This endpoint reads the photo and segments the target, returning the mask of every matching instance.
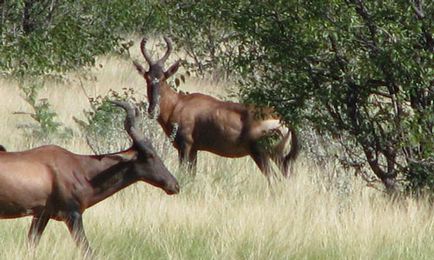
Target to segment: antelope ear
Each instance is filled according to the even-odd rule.
[[[180,64],[180,60],[179,60],[173,64],[168,68],[164,74],[166,79],[170,77],[174,74],[176,73],[179,68]]]
[[[146,71],[143,66],[136,61],[133,61],[133,63],[139,73],[139,74],[143,75],[147,72]]]

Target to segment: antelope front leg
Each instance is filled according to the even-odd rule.
[[[176,140],[175,140],[177,145],[176,146],[178,151],[179,161],[180,166],[184,168],[189,172],[193,172],[193,176],[195,174],[197,151],[193,150],[191,142],[186,142],[186,138],[182,138],[181,135],[178,135]]]
[[[193,151],[193,149],[191,149],[191,145],[186,145],[183,149],[179,149],[178,152],[179,158],[179,162],[180,166],[187,170],[190,173],[194,176],[196,175],[197,155],[197,151]]]
[[[188,168],[191,173],[195,176],[197,171],[197,150],[191,149],[189,156]]]
[[[78,212],[72,212],[66,221],[66,224],[72,236],[78,247],[82,249],[85,256],[92,256],[92,251],[90,247],[84,231],[82,218],[82,214]]]
[[[28,235],[28,239],[29,247],[33,249],[39,244],[40,238],[49,220],[49,217],[44,215],[37,215],[39,216],[34,216],[32,220]]]
[[[274,176],[273,171],[271,168],[270,161],[270,157],[261,148],[256,145],[252,145],[251,149],[251,153],[250,155],[262,173],[267,179],[268,185],[271,189],[272,186],[271,179]]]

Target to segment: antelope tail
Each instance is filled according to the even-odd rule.
[[[300,147],[296,131],[291,127],[287,127],[287,132],[284,136],[281,141],[277,146],[277,152],[282,156],[280,160],[281,168],[282,172],[285,177],[288,177],[289,171],[288,173],[289,168],[296,159],[298,156],[300,151]],[[288,144],[290,146],[290,149],[284,157],[283,155],[287,149]],[[290,144],[289,144],[289,138],[291,135],[291,140]]]
[[[300,145],[298,141],[297,133],[296,132],[293,128],[289,128],[289,132],[291,133],[291,148],[289,152],[285,157],[283,162],[285,166],[286,165],[291,162],[294,161],[295,161],[299,154],[300,150]]]

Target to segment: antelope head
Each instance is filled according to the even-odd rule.
[[[177,72],[180,64],[180,59],[173,64],[166,70],[164,68],[164,63],[166,62],[172,51],[172,42],[168,37],[164,37],[167,47],[166,52],[162,58],[156,61],[152,60],[145,46],[148,40],[145,36],[141,41],[140,48],[142,53],[145,59],[149,66],[148,71],[143,68],[139,63],[135,61],[133,62],[139,74],[143,76],[146,81],[147,85],[147,92],[149,104],[148,113],[154,116],[155,110],[159,102],[160,90],[162,85],[167,85],[166,80],[170,77]]]
[[[141,135],[136,123],[136,119],[138,116],[138,110],[132,106],[129,102],[121,101],[110,101],[114,104],[124,109],[127,114],[125,121],[125,130],[127,131],[133,142],[133,148],[137,153],[137,157],[133,159],[132,167],[131,169],[134,175],[139,179],[164,190],[168,195],[179,193],[179,186],[177,180],[171,174],[165,166],[160,157],[156,153],[149,139],[148,139]]]

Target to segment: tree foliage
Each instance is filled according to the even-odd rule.
[[[7,74],[20,75],[40,75],[50,73],[60,73],[83,66],[93,64],[97,55],[103,54],[118,48],[128,48],[122,36],[129,32],[148,31],[155,27],[158,22],[152,14],[152,2],[148,1],[116,0],[107,2],[93,0],[71,1],[45,0],[36,1],[28,0],[8,0],[0,2],[0,71]]]
[[[395,190],[398,176],[404,177],[404,183],[411,191],[434,190],[434,72],[433,68],[434,44],[432,35],[433,29],[432,25],[434,8],[432,3],[420,1],[366,1],[362,0],[258,1],[239,0],[230,2],[214,0],[205,2],[187,1],[173,3],[175,14],[171,18],[178,29],[173,30],[186,45],[189,40],[199,38],[204,42],[216,37],[218,47],[224,41],[232,43],[231,53],[227,53],[224,48],[219,58],[228,61],[229,67],[238,76],[243,87],[240,92],[241,97],[247,102],[273,106],[290,122],[299,125],[306,121],[321,133],[344,139],[345,163],[360,168],[367,165],[389,190]],[[200,50],[205,53],[209,49],[205,43]],[[229,35],[231,39],[226,39],[220,35]],[[217,27],[211,30],[210,24]],[[186,40],[186,29],[189,35]]]

